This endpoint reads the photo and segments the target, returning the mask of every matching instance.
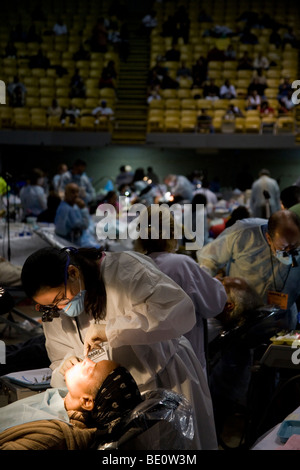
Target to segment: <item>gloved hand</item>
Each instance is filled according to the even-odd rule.
[[[75,356],[72,356],[70,357],[64,361],[62,365],[59,370],[62,375],[65,375],[65,372],[73,366],[82,361],[81,359]]]
[[[84,341],[84,356],[86,356],[90,351],[99,347],[100,343],[107,341],[107,338],[105,330],[106,325],[104,324],[91,324],[88,330],[87,331]]]

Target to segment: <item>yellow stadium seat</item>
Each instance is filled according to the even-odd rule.
[[[57,99],[59,106],[61,106],[63,108],[67,108],[69,106],[70,102],[70,98],[68,97],[58,97]]]
[[[32,108],[30,107],[36,107],[40,106],[40,99],[39,97],[35,97],[29,96],[30,97],[26,97],[26,101],[25,103],[26,107]]]
[[[197,107],[199,110],[202,109],[213,109],[213,105],[211,100],[203,99],[197,99],[196,101]]]
[[[166,117],[164,120],[164,131],[167,132],[180,132],[180,118],[176,117]]]
[[[152,100],[149,104],[149,109],[164,109],[165,105],[165,99],[160,99],[162,100]]]
[[[165,100],[165,108],[168,109],[180,109],[181,105],[181,100],[179,99],[174,98],[170,98]]]
[[[213,101],[213,108],[214,110],[221,109],[228,109],[228,108],[230,101],[231,100],[225,99],[218,99]]]
[[[224,70],[225,72],[225,70],[229,70],[236,71],[237,67],[237,65],[238,65],[236,61],[231,61],[227,60],[229,61],[225,61],[223,66]]]
[[[245,118],[241,117],[236,117],[235,120],[235,132],[239,133],[243,133],[245,129]]]
[[[221,132],[222,123],[223,119],[221,116],[216,116],[218,117],[214,117],[212,121],[212,124],[215,131],[216,132],[218,133]]]
[[[69,87],[57,87],[55,91],[55,94],[57,98],[65,98],[69,97],[70,91]]]
[[[181,108],[184,109],[196,110],[197,108],[197,107],[196,103],[194,99],[181,99]]]
[[[71,104],[80,109],[84,107],[85,107],[85,102],[86,102],[85,98],[71,98]]]
[[[47,121],[47,126],[50,130],[54,130],[61,129],[62,127],[61,121],[59,116],[48,116]]]
[[[262,117],[261,122],[261,131],[263,134],[270,133],[275,133],[276,129],[276,124],[277,122],[276,117],[268,116],[264,117]]]
[[[193,80],[188,78],[180,77],[178,81],[180,89],[190,89],[193,83]]]
[[[112,88],[104,88],[100,89],[100,97],[103,98],[114,98],[116,97],[115,90]]]
[[[264,90],[264,94],[267,99],[276,99],[279,93],[278,88],[267,88]]]
[[[237,106],[242,112],[245,109],[246,105],[246,100],[242,99],[235,98],[237,99],[231,99],[229,102],[229,104],[234,104],[232,105]]]
[[[95,131],[95,117],[91,116],[81,116],[79,119],[79,126],[81,130],[86,130]]]
[[[38,100],[40,101],[40,106],[45,107],[43,108],[47,108],[52,105],[52,102],[53,98],[51,97],[42,97]]]
[[[278,117],[277,120],[276,127],[276,131],[278,134],[283,133],[294,133],[295,131],[295,121],[293,117]]]
[[[182,88],[177,90],[177,97],[180,99],[189,99],[193,98],[192,94],[190,89],[189,89]]]
[[[164,120],[163,116],[158,116],[160,115],[156,116],[149,116],[147,120],[147,132],[162,132],[164,129]]]
[[[260,117],[250,116],[252,117],[245,118],[245,132],[248,133],[260,133],[261,129],[261,121]]]
[[[46,70],[42,68],[35,68],[31,70],[31,75],[34,77],[39,77],[37,78],[44,77],[46,76]]]
[[[223,62],[219,61],[210,61],[208,64],[208,68],[209,72],[212,70],[219,70],[219,71],[223,70]]]
[[[164,99],[174,99],[178,98],[177,90],[175,89],[164,89],[160,91],[161,95]]]
[[[54,98],[56,90],[54,86],[52,87],[40,87],[40,96],[43,97],[50,97]]]
[[[181,132],[195,132],[196,120],[195,118],[187,117],[182,117],[180,122],[180,126]]]
[[[13,124],[14,128],[19,129],[30,129],[31,125],[31,120],[29,114],[28,116],[22,115],[18,115],[13,117]]]
[[[12,107],[4,106],[0,106],[0,111],[1,127],[4,128],[10,128],[12,127],[14,114],[13,113],[13,109]]]
[[[48,121],[46,115],[41,115],[35,114],[31,116],[31,127],[35,129],[46,129],[48,126]]]
[[[198,114],[198,110],[186,109],[182,109],[181,112],[181,118],[185,118],[190,117],[188,118],[196,119]]]

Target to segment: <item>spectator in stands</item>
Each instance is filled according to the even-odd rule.
[[[258,109],[259,110],[261,105],[262,99],[260,95],[258,93],[256,89],[254,89],[250,91],[250,93],[247,98],[246,110],[254,110]]]
[[[267,100],[263,100],[260,107],[260,113],[261,117],[270,116],[275,116],[275,112],[274,108],[272,108],[269,104]]]
[[[282,44],[282,39],[278,31],[278,30],[277,26],[275,29],[274,27],[271,33],[269,39],[269,43],[271,44],[273,44],[277,47],[275,48],[280,48]]]
[[[54,35],[59,36],[63,35],[67,35],[68,34],[68,30],[67,25],[63,22],[62,18],[59,18],[56,23],[55,23],[53,27],[53,31]]]
[[[285,114],[290,113],[290,111],[292,111],[295,106],[294,102],[292,100],[293,91],[292,90],[288,90],[288,94],[280,99],[279,100],[279,106],[280,104],[279,111],[280,113]]]
[[[242,32],[240,36],[240,42],[243,44],[250,44],[254,45],[258,43],[258,39],[256,35],[255,34],[251,32],[250,28],[247,25]]]
[[[276,180],[272,178],[269,169],[261,169],[259,173],[258,178],[253,183],[251,189],[250,208],[252,217],[264,218],[268,216],[268,205],[270,213],[271,214],[281,209],[280,195],[280,191],[279,186]]]
[[[99,88],[116,88],[117,70],[116,72],[115,61],[113,60],[109,60],[108,64],[103,68],[100,79],[99,84]]]
[[[269,66],[269,60],[265,57],[261,51],[260,51],[254,59],[253,62],[253,69],[257,70],[258,69],[268,70]]]
[[[207,79],[207,67],[208,67],[206,58],[202,56],[200,56],[195,63],[192,68],[193,86],[193,88],[202,88],[203,84]]]
[[[223,99],[232,99],[236,98],[236,90],[234,86],[234,85],[231,84],[229,79],[226,79],[223,85],[221,86],[220,91],[220,98]]]
[[[228,61],[236,60],[236,52],[232,44],[229,44],[227,48],[224,52],[225,59],[223,60],[230,60]]]
[[[176,76],[178,80],[179,77],[192,77],[191,69],[188,67],[185,60],[183,60],[182,62],[181,60],[181,65],[177,70]]]
[[[66,123],[72,125],[76,125],[77,118],[79,117],[81,113],[80,109],[75,106],[74,104],[70,103],[70,105],[66,108],[64,109],[62,114],[61,117],[61,122],[64,126]]]
[[[70,81],[70,98],[85,98],[86,96],[86,89],[84,81],[79,72],[79,68],[76,68],[74,73]]]
[[[47,112],[47,116],[58,116],[60,119],[63,111],[63,109],[59,105],[57,99],[54,98],[52,101],[52,102],[51,106],[48,107]]]
[[[144,33],[148,36],[151,32],[153,28],[155,28],[158,24],[156,11],[152,10],[150,12],[145,15],[142,19],[141,24],[141,29],[142,33]]]
[[[205,83],[204,87],[203,88],[203,95],[205,99],[212,100],[212,101],[220,99],[219,98],[219,87],[215,84],[215,80],[213,79],[209,79],[209,81]]]
[[[288,26],[287,31],[283,34],[282,41],[282,47],[284,48],[286,44],[290,44],[293,48],[296,48],[298,45],[298,41],[297,37],[294,32],[292,27],[290,26]]]
[[[179,83],[169,75],[169,74],[168,70],[164,75],[161,84],[161,88],[164,89],[178,89],[179,87]]]
[[[27,34],[27,42],[36,42],[41,43],[41,39],[40,35],[36,32],[36,25],[33,23],[32,23],[29,28]]]
[[[215,46],[208,52],[207,57],[207,62],[214,61],[223,61],[225,60],[225,56],[223,50],[221,50],[216,46]]]
[[[25,221],[28,217],[36,217],[43,211],[47,208],[47,197],[43,185],[44,174],[42,170],[38,168],[33,168],[30,172],[27,179],[27,184],[21,188],[20,193],[20,198],[24,217]]]
[[[173,15],[169,15],[166,21],[163,22],[162,27],[162,31],[161,36],[164,37],[174,37],[176,32],[176,24],[175,19]]]
[[[228,107],[224,116],[225,120],[226,118],[235,117],[244,117],[244,115],[240,109],[239,108],[239,107],[233,104],[229,104],[229,107]]]
[[[253,64],[252,60],[249,55],[248,51],[244,51],[244,53],[242,57],[238,60],[238,65],[237,70],[252,70],[253,68]]]
[[[114,112],[111,108],[107,106],[107,102],[106,100],[102,100],[101,102],[101,106],[99,106],[93,109],[92,111],[92,115],[96,117],[96,121],[95,121],[97,124],[97,120],[101,117],[105,117],[110,120],[112,120],[114,116]]]
[[[95,190],[89,177],[87,176],[86,171],[87,163],[83,160],[79,159],[74,162],[71,170],[69,170],[63,175],[62,182],[62,186],[65,190],[66,185],[72,182],[77,184],[80,190],[79,196],[84,200],[86,204],[89,203],[95,199]]]
[[[10,106],[17,107],[21,107],[25,105],[26,96],[27,90],[23,82],[20,81],[19,76],[15,75],[13,82],[7,84],[7,90],[9,101]]]
[[[3,56],[3,58],[17,58],[18,53],[17,50],[17,49],[12,41],[8,41],[6,46],[5,49],[5,53]]]
[[[172,38],[177,42],[179,38],[183,38],[184,44],[188,44],[189,40],[190,19],[187,11],[185,5],[180,5],[176,11],[175,12],[174,17],[176,26],[175,33]]]
[[[161,100],[161,96],[159,92],[159,87],[157,86],[153,89],[152,89],[150,94],[147,99],[147,104],[149,104],[153,101],[158,100],[158,101]]]
[[[247,91],[249,96],[253,90],[256,90],[258,94],[260,97],[264,97],[264,91],[267,87],[267,85],[262,83],[260,83],[260,79],[258,76],[254,76],[249,86]]]
[[[92,32],[92,36],[90,41],[91,45],[91,51],[94,52],[103,52],[103,53],[107,52],[108,32],[105,21],[105,17],[100,17],[97,21],[96,25],[94,27]]]
[[[194,187],[192,183],[183,175],[178,175],[170,174],[165,177],[164,182],[169,188],[174,198],[177,198],[181,200],[186,200],[191,202],[193,198],[194,192]]]
[[[147,174],[146,176],[153,182],[151,183],[155,185],[159,184],[159,176],[154,172],[152,167],[148,166],[150,167],[147,167]]]
[[[289,91],[293,91],[291,82],[290,81],[290,77],[286,76],[287,77],[284,77],[283,83],[280,84],[278,90],[278,99],[279,101],[283,98],[287,96],[288,96]]]
[[[39,49],[36,55],[31,56],[29,60],[29,68],[33,69],[36,68],[46,69],[50,67],[50,61],[47,56],[43,53],[42,49]]]
[[[173,42],[171,48],[166,51],[165,58],[166,61],[179,61],[180,59],[180,51],[178,48],[177,43]]]
[[[208,116],[206,109],[202,108],[204,109],[201,109],[201,114],[198,115],[196,124],[195,129],[196,132],[207,132],[212,133],[214,132],[214,128],[212,124],[212,118],[209,114]]]

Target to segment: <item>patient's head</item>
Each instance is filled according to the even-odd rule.
[[[89,358],[85,358],[83,361],[78,363],[65,372],[65,379],[68,390],[68,393],[65,398],[65,406],[67,410],[91,411],[94,406],[94,402],[99,389],[110,372],[112,372],[119,365],[113,361],[104,360],[97,363],[93,362]]]
[[[65,373],[65,378],[68,389],[68,393],[65,399],[65,406],[67,410],[76,410],[88,412],[87,422],[89,427],[96,427],[98,436],[106,440],[117,440],[122,433],[124,417],[138,405],[142,400],[138,387],[134,379],[128,370],[112,361],[107,360],[96,363],[87,358],[85,360],[75,365]]]
[[[227,294],[227,301],[223,310],[217,317],[225,325],[241,325],[246,321],[248,312],[252,311],[257,308],[263,305],[263,301],[257,293],[243,278],[226,276],[221,280]]]

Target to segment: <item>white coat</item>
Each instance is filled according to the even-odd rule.
[[[106,332],[109,358],[121,364],[131,372],[142,392],[159,388],[171,389],[185,396],[190,402],[194,410],[195,418],[195,437],[193,443],[193,449],[217,449],[217,444],[211,398],[206,377],[189,341],[183,335],[195,325],[195,313],[192,301],[176,283],[160,271],[148,257],[134,252],[123,252],[121,253],[107,253],[101,263],[101,275],[105,285],[107,297]],[[82,357],[84,336],[88,327],[93,321],[86,313],[74,319],[63,314],[52,322],[44,324],[47,351],[52,364],[53,375],[51,383],[52,387],[64,387],[64,380],[59,371],[59,367],[63,360],[72,355]]]
[[[233,226],[226,229],[213,241],[206,245],[197,252],[197,258],[201,267],[207,269],[211,275],[215,276],[219,269],[226,267],[226,275],[234,277],[240,277],[246,280],[256,291],[267,305],[268,291],[281,291],[288,294],[288,309],[294,308],[294,304],[299,295],[300,289],[300,256],[296,256],[299,266],[297,267],[291,267],[283,264],[272,255],[265,234],[267,230],[267,219],[248,218],[243,220],[238,220]]]
[[[185,334],[192,346],[205,371],[206,371],[206,361],[204,343],[204,332],[203,319],[214,317],[223,311],[227,299],[227,295],[225,289],[220,281],[213,277],[204,270],[200,268],[196,261],[188,256],[180,254],[163,252],[151,253],[150,256],[161,270],[177,283],[190,297],[194,304],[196,315],[196,323],[192,329]]]
[[[278,184],[276,180],[267,176],[268,175],[263,175],[252,184],[250,202],[250,209],[253,217],[266,217],[266,200],[263,193],[264,190],[268,191],[270,197],[269,201],[270,207],[270,215],[276,211],[280,210],[281,206],[280,195],[280,189]]]

